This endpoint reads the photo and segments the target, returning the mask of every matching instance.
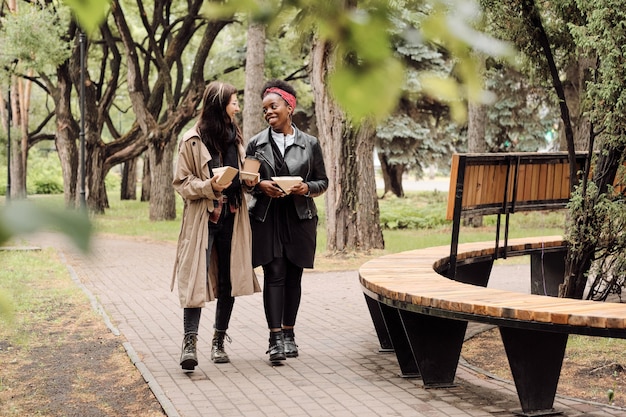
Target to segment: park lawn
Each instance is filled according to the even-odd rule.
[[[384,249],[372,250],[365,253],[357,252],[332,253],[326,249],[325,208],[323,195],[316,199],[320,221],[318,229],[318,249],[315,270],[320,271],[343,270],[356,270],[363,263],[372,258],[386,254],[432,246],[449,245],[451,237],[451,222],[445,219],[447,193],[432,191],[407,192],[406,198],[391,197],[379,200],[381,223],[383,227]],[[120,200],[119,195],[111,192],[109,196],[110,207],[104,214],[92,215],[92,222],[96,233],[101,235],[118,236],[175,243],[178,237],[182,212],[182,199],[176,195],[176,219],[164,221],[149,221],[149,203],[136,200]],[[549,235],[562,235],[565,216],[564,210],[556,212],[541,212],[519,213],[510,216],[509,238]],[[496,216],[485,216],[482,228],[462,227],[459,242],[494,241],[496,234]],[[63,206],[63,195],[38,195],[29,197],[35,203],[58,208]],[[505,235],[501,229],[500,240]]]

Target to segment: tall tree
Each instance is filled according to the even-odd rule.
[[[42,137],[32,137],[38,132],[29,130],[30,100],[33,74],[37,71],[49,71],[54,68],[55,64],[64,60],[67,55],[67,47],[58,39],[60,32],[57,24],[58,20],[50,8],[43,5],[35,6],[15,0],[9,0],[6,9],[2,9],[3,16],[0,25],[0,37],[2,41],[0,67],[10,83],[10,95],[8,99],[12,117],[9,125],[12,126],[10,163],[11,181],[11,194],[15,197],[25,197],[27,171],[28,151],[33,144],[42,139]],[[46,37],[39,36],[40,33],[48,33]]]
[[[589,150],[588,162],[580,176],[574,163],[569,164],[572,195],[566,229],[569,246],[566,260],[564,281],[558,293],[562,297],[583,298],[589,281],[593,283],[589,296],[606,296],[608,288],[620,293],[623,280],[613,279],[624,275],[626,264],[622,255],[626,250],[623,203],[624,199],[623,177],[617,188],[613,188],[624,160],[626,145],[626,124],[623,107],[626,84],[622,54],[618,52],[626,40],[618,22],[626,20],[622,2],[615,0],[600,0],[592,3],[568,0],[549,2],[495,0],[486,2],[495,22],[504,23],[501,16],[516,17],[507,21],[501,32],[511,37],[534,67],[534,73],[542,75],[551,83],[556,96],[568,152],[572,162],[574,153],[581,148]],[[566,74],[569,78],[564,81],[561,74]],[[595,279],[602,276],[608,279]]]
[[[396,54],[401,57],[407,68],[402,94],[397,106],[390,116],[377,125],[376,147],[383,177],[384,189],[383,197],[390,192],[399,197],[404,197],[402,180],[404,173],[410,170],[419,177],[423,173],[423,168],[441,159],[448,159],[453,148],[439,142],[440,137],[438,133],[447,129],[452,122],[447,105],[421,93],[420,74],[426,71],[438,74],[443,78],[449,76],[453,67],[451,59],[443,50],[432,43],[415,43],[413,39],[406,35],[407,31],[419,26],[426,15],[422,10],[404,14],[404,19],[391,28]],[[456,142],[446,135],[443,142],[451,144]]]
[[[626,271],[626,211],[624,205],[626,194],[626,179],[623,166],[626,159],[626,71],[620,50],[626,42],[626,35],[620,26],[626,19],[626,12],[621,1],[609,0],[599,0],[592,5],[584,2],[577,2],[581,15],[585,17],[584,23],[574,27],[572,32],[583,57],[596,56],[585,102],[589,104],[587,109],[590,125],[588,141],[589,163],[585,173],[592,172],[591,180],[584,174],[581,184],[573,195],[567,227],[567,235],[570,246],[567,256],[564,282],[559,291],[560,296],[583,298],[590,276],[593,283],[589,297],[605,294],[609,292],[622,293]],[[596,157],[593,151],[599,149]]]
[[[243,136],[246,141],[252,136],[263,129],[265,126],[261,111],[262,108],[261,89],[265,81],[264,71],[265,67],[265,24],[255,21],[251,18],[248,26],[245,71],[244,106],[243,111]]]
[[[87,203],[91,211],[102,212],[108,207],[104,178],[111,168],[119,164],[133,159],[146,152],[150,176],[150,216],[152,220],[175,218],[175,198],[171,183],[173,158],[179,133],[195,116],[205,85],[205,64],[218,34],[232,19],[209,21],[201,15],[202,1],[197,0],[184,5],[174,5],[167,1],[155,3],[149,14],[141,2],[111,2],[111,19],[99,27],[98,36],[92,34],[87,45],[88,56],[101,58],[96,66],[87,65],[82,75],[75,53],[69,63],[76,92],[81,90],[81,76],[85,77],[85,123]],[[114,140],[104,141],[104,128],[112,130],[111,113],[114,101],[121,94],[128,96],[136,120],[125,133],[111,135]],[[133,31],[128,21],[139,17],[139,25],[133,25]],[[146,38],[145,45],[134,39],[138,36]],[[186,65],[186,60],[194,63],[190,66]],[[126,69],[124,82],[122,68]],[[78,39],[77,30],[73,38]],[[120,92],[122,85],[126,89]]]
[[[373,150],[375,130],[370,123],[363,123],[354,127],[326,88],[327,83],[326,76],[334,70],[335,52],[332,43],[318,39],[313,45],[311,57],[311,82],[314,94],[318,129],[327,165],[327,172],[329,179],[329,186],[326,193],[326,206],[327,250],[331,252],[365,251],[385,247],[379,220],[379,210],[376,194],[376,186],[373,173]]]

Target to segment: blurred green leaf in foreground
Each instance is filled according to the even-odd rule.
[[[89,251],[89,245],[92,232],[92,226],[86,211],[73,211],[62,209],[45,207],[23,200],[17,200],[0,207],[0,246],[15,236],[28,234],[43,230],[57,230],[68,236],[76,247],[85,252]]]

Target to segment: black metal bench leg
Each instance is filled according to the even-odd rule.
[[[407,378],[415,378],[420,376],[420,371],[412,351],[401,321],[399,310],[379,302],[380,309],[393,346],[400,368],[402,377]]]
[[[378,301],[375,300],[365,294],[364,294],[367,305],[373,322],[374,328],[378,338],[380,346],[379,352],[393,352],[393,346],[382,315]]]
[[[467,325],[467,321],[455,320],[400,310],[400,314],[414,355],[421,373],[424,385],[428,388],[454,387],[454,381]]]
[[[524,416],[542,416],[560,414],[553,407],[557,387],[568,337],[567,333],[558,333],[506,327],[499,328],[522,409],[522,412],[517,414]]]
[[[559,287],[563,280],[565,272],[565,258],[567,250],[557,252],[535,253],[530,254],[531,266],[531,293],[535,294],[558,297]]]
[[[487,287],[492,269],[493,265],[493,259],[485,261],[477,262],[457,266],[456,272],[453,280],[483,287]]]

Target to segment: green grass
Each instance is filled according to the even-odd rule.
[[[445,219],[447,200],[447,193],[437,192],[408,192],[406,198],[390,198],[379,200],[381,222],[385,244],[384,254],[422,248],[430,246],[449,245],[451,238],[451,222]],[[110,207],[104,214],[91,216],[96,233],[111,235],[121,235],[150,240],[176,242],[179,233],[182,210],[182,200],[177,196],[177,219],[169,221],[149,221],[149,203],[137,200],[123,201],[116,195],[109,195]],[[539,212],[517,213],[510,215],[509,238],[563,234],[565,211],[557,212]],[[461,227],[459,242],[494,241],[496,234],[496,216],[485,216],[482,228]],[[320,220],[318,231],[318,255],[325,255],[326,240],[324,196],[316,198]],[[35,203],[62,207],[64,198],[60,195],[30,196]],[[502,215],[500,241],[504,240],[503,226],[506,218]]]
[[[386,249],[364,253],[355,253],[341,254],[331,253],[326,250],[325,205],[323,195],[316,199],[320,221],[318,229],[318,237],[316,270],[345,270],[356,269],[369,259],[386,254],[434,246],[450,245],[453,223],[445,219],[447,203],[447,193],[426,191],[407,193],[406,198],[388,198],[379,200],[381,222]],[[182,199],[177,196],[176,201],[177,219],[157,222],[149,220],[149,203],[137,200],[121,201],[116,193],[110,193],[109,200],[110,207],[104,214],[92,216],[92,223],[97,234],[126,236],[138,239],[172,242],[177,242],[182,212]],[[510,216],[509,238],[558,235],[563,235],[565,211],[557,212],[538,212],[516,213]],[[495,241],[497,220],[497,216],[484,216],[482,228],[462,227],[459,236],[459,243],[487,241]],[[62,195],[29,196],[33,202],[53,208],[62,208],[64,203]],[[500,242],[504,242],[504,228],[505,216],[501,217]]]
[[[110,208],[106,210],[105,214],[93,216],[93,222],[96,233],[121,235],[144,238],[152,240],[176,242],[177,240],[180,228],[180,221],[182,214],[182,200],[177,196],[176,205],[177,219],[165,221],[153,221],[149,220],[149,203],[136,200],[112,200],[110,197]]]
[[[4,265],[0,273],[0,292],[5,300],[0,305],[4,305],[5,311],[0,314],[0,318],[8,325],[0,327],[0,339],[11,336],[13,343],[28,343],[29,338],[38,336],[31,334],[28,330],[33,323],[48,319],[64,306],[79,301],[81,294],[69,277],[67,269],[61,262],[53,249],[42,250],[22,250],[0,251],[0,264]]]

